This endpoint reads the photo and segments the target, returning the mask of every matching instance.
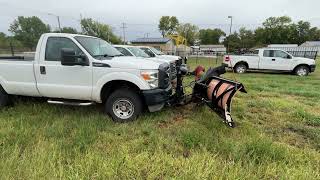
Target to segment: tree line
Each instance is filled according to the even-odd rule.
[[[80,21],[81,28],[82,32],[78,32],[75,28],[69,27],[64,27],[59,30],[52,30],[50,26],[46,24],[39,18],[35,16],[30,17],[18,16],[10,25],[9,30],[12,34],[12,36],[8,36],[4,33],[0,33],[0,49],[5,49],[13,45],[17,49],[21,49],[28,48],[28,50],[34,50],[37,44],[38,40],[43,33],[55,32],[56,33],[64,33],[81,34],[93,36],[101,38],[112,43],[121,43],[121,39],[112,32],[112,27],[106,24],[101,23],[90,18],[85,18]]]
[[[247,49],[265,46],[269,44],[301,44],[307,41],[320,40],[320,29],[316,27],[312,27],[309,21],[301,21],[294,23],[291,18],[287,16],[267,18],[262,24],[262,26],[254,30],[243,27],[227,36],[223,30],[218,28],[212,29],[199,29],[199,27],[190,23],[180,23],[176,16],[162,16],[159,21],[158,29],[163,37],[167,37],[169,35],[180,35],[186,39],[188,45],[197,45],[201,44],[205,45],[212,44],[223,44],[230,47],[231,51],[242,49]],[[90,18],[85,18],[80,21],[81,28],[81,32],[78,32],[75,28],[69,27],[64,27],[60,30],[53,30],[49,25],[44,23],[41,19],[35,16],[30,17],[18,16],[10,25],[8,31],[12,33],[12,37],[0,32],[0,49],[8,48],[11,44],[17,48],[27,48],[30,50],[34,50],[38,40],[43,33],[54,32],[58,33],[60,32],[64,33],[83,34],[98,37],[115,44],[121,43],[121,38],[114,34],[111,26],[106,24],[101,23]]]
[[[244,27],[240,28],[239,31],[235,31],[231,34],[226,37],[226,33],[222,30],[218,28],[214,29],[203,29],[199,30],[198,26],[188,23],[184,24],[179,22],[179,21],[176,17],[164,16],[160,19],[159,25],[159,29],[163,37],[173,34],[177,34],[182,36],[186,38],[189,45],[194,45],[201,44],[205,45],[212,44],[224,44],[225,46],[229,45],[231,51],[242,49],[248,49],[257,47],[261,47],[265,46],[269,44],[297,44],[299,45],[307,41],[313,41],[320,40],[320,29],[316,27],[311,26],[310,22],[305,21],[301,21],[294,23],[291,18],[287,16],[275,17],[271,17],[266,19],[262,24],[262,26],[254,30],[251,30]],[[220,40],[225,37],[223,41]]]

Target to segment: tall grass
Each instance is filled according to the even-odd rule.
[[[233,105],[233,116],[237,123],[237,128],[231,129],[224,125],[219,117],[206,107],[191,105],[175,108],[167,108],[160,112],[154,113],[146,113],[135,122],[127,124],[117,124],[112,122],[110,118],[104,116],[102,106],[84,107],[72,107],[49,105],[44,102],[21,99],[14,106],[0,111],[0,179],[155,179],[308,179],[320,179],[320,173],[320,91],[320,70],[307,77],[298,77],[287,74],[249,73],[241,75],[236,75],[237,80],[245,84],[249,94],[238,94]],[[207,66],[216,66],[214,59],[198,59],[198,63]],[[190,60],[192,68],[196,66],[196,60]],[[227,73],[224,77],[233,78],[232,73]]]

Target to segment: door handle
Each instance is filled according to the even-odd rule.
[[[45,66],[40,66],[40,74],[44,74],[45,75],[46,74],[46,70]]]
[[[272,59],[272,61],[275,61],[277,59]]]

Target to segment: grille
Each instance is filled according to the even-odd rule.
[[[170,74],[170,79],[173,80],[177,77],[177,71],[175,62],[171,62],[173,63],[170,63],[170,70],[169,68]]]

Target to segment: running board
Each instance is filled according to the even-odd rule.
[[[68,101],[54,100],[50,100],[50,98],[47,102],[50,104],[66,105],[71,106],[88,106],[96,104],[93,102],[77,101]]]

